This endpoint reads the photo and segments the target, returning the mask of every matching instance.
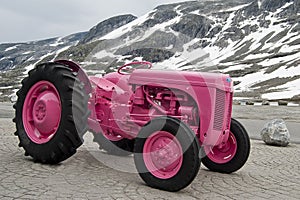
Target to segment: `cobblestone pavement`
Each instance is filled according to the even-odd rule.
[[[86,144],[79,148],[78,152],[71,158],[61,164],[52,166],[35,163],[29,158],[24,156],[23,150],[17,147],[18,141],[16,137],[12,136],[15,129],[11,119],[0,119],[0,199],[115,199],[226,199],[300,199],[300,145],[292,144],[285,148],[266,146],[263,142],[256,140],[251,141],[252,145],[251,154],[248,161],[244,167],[236,173],[230,174],[223,174],[211,172],[202,166],[197,177],[189,187],[177,193],[171,193],[150,188],[144,184],[137,174],[119,171],[111,168],[101,162],[97,158],[102,158],[113,161],[115,157],[109,156],[102,152],[97,150],[97,146],[93,145],[88,137]],[[120,163],[119,167],[135,168],[133,166],[132,156],[124,158],[117,158],[116,162]]]

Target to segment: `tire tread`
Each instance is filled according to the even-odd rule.
[[[87,120],[89,116],[90,112],[87,107],[88,101],[87,95],[83,89],[83,85],[76,76],[71,69],[63,65],[55,63],[47,63],[38,65],[28,73],[28,76],[22,80],[22,87],[17,93],[18,99],[15,105],[14,105],[16,116],[12,121],[15,122],[17,130],[14,134],[19,137],[20,142],[20,146],[24,148],[26,156],[30,156],[38,162],[50,164],[56,164],[68,158],[73,155],[78,147],[82,144],[82,140],[80,138],[88,129]],[[32,85],[43,80],[51,82],[56,87],[59,92],[62,104],[62,116],[60,125],[57,132],[51,140],[44,144],[37,144],[31,141],[27,135],[22,122],[22,113],[23,103],[26,97],[26,95]]]

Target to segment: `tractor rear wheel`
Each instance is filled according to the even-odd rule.
[[[76,150],[82,143],[82,136],[87,130],[87,119],[89,115],[89,111],[87,107],[88,97],[85,93],[83,84],[76,78],[76,73],[63,65],[52,63],[45,63],[37,66],[29,72],[29,76],[23,79],[21,89],[17,92],[18,100],[14,106],[15,110],[15,118],[12,120],[15,122],[17,130],[15,134],[20,140],[19,146],[24,148],[26,157],[28,154],[37,162],[52,164],[58,163],[68,158],[74,154]]]

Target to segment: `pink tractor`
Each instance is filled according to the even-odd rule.
[[[236,120],[231,118],[233,91],[233,80],[226,74],[157,70],[151,68],[152,64],[148,62],[133,62],[120,67],[117,72],[107,74],[102,77],[88,77],[78,65],[70,61],[61,60],[50,63],[46,63],[36,66],[22,82],[22,88],[17,92],[18,100],[14,106],[15,111],[16,134],[20,141],[19,146],[24,148],[26,156],[31,156],[35,162],[50,164],[56,164],[72,156],[83,142],[82,139],[85,132],[90,130],[94,135],[94,141],[98,142],[101,148],[114,155],[125,156],[133,153],[136,168],[141,178],[151,187],[169,191],[178,191],[189,185],[195,179],[200,167],[200,160],[210,170],[223,173],[231,173],[236,171],[244,165],[249,155],[250,145],[248,134],[242,125]]]

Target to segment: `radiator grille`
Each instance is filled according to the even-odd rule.
[[[227,127],[229,130],[230,126],[231,120],[232,107],[232,103],[233,93],[230,93],[229,98],[229,105],[227,113]]]
[[[217,89],[216,92],[215,113],[214,114],[214,124],[213,126],[214,130],[222,130],[223,126],[224,115],[225,109],[226,96],[226,92],[225,92],[221,90]]]

